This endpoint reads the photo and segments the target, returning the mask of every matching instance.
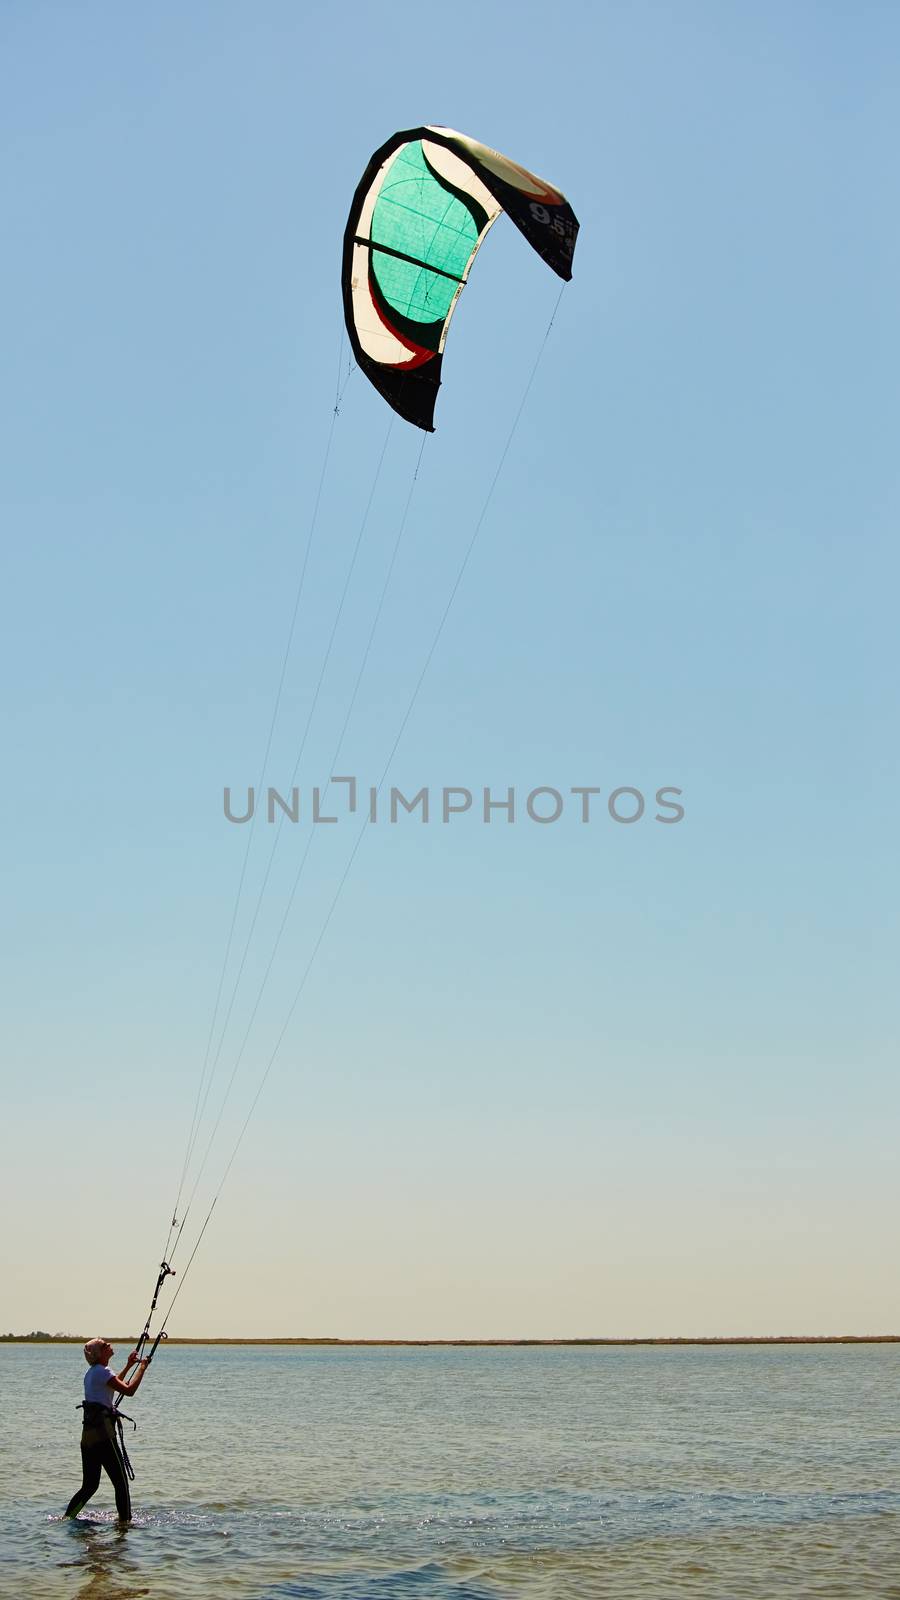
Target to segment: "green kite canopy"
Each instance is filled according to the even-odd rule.
[[[564,195],[542,179],[481,143],[446,127],[423,127],[394,134],[373,156],[356,191],[345,231],[342,278],[345,319],[356,361],[385,399],[403,418],[431,432],[447,329],[476,253],[493,222],[504,210],[555,273],[569,281],[579,224]]]

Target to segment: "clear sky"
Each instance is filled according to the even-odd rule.
[[[3,1253],[0,1328],[125,1332],[140,1326],[175,1194],[247,837],[222,817],[222,790],[257,781],[341,368],[340,242],[351,195],[371,152],[396,128],[441,121],[495,146],[562,187],[582,222],[574,272],[391,776],[406,790],[600,787],[596,819],[583,826],[571,795],[558,824],[407,821],[368,830],[171,1322],[172,1333],[458,1336],[897,1331],[897,829],[897,58],[900,16],[889,4],[554,4],[423,6],[33,4],[4,6],[2,499]],[[436,423],[338,770],[377,782],[489,488],[558,293],[558,282],[503,218],[481,252],[451,329]],[[268,775],[287,789],[391,414],[360,373],[349,375],[335,431]],[[301,789],[326,782],[422,438],[396,419],[301,764]],[[318,831],[184,1238],[201,1219],[285,1018],[356,836],[347,820]],[[282,834],[210,1098],[224,1091],[311,826],[307,819]],[[255,831],[226,998],[272,842],[265,822]],[[649,806],[633,827],[609,819],[604,796],[621,785],[641,789]],[[683,789],[684,821],[653,821],[658,786]]]

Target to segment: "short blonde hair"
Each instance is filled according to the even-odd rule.
[[[100,1337],[94,1337],[86,1342],[83,1348],[86,1361],[91,1365],[98,1364],[103,1360],[103,1353],[108,1346],[108,1341]]]

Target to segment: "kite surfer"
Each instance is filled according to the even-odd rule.
[[[83,1426],[81,1444],[83,1475],[82,1485],[71,1500],[64,1515],[68,1517],[76,1517],[96,1491],[100,1483],[101,1469],[105,1470],[113,1485],[119,1521],[130,1521],[132,1516],[129,1486],[130,1466],[123,1442],[120,1415],[113,1403],[114,1395],[134,1396],[150,1363],[148,1358],[139,1358],[136,1351],[131,1352],[120,1374],[114,1374],[108,1364],[114,1354],[113,1345],[101,1338],[93,1338],[84,1345],[84,1354],[89,1366],[84,1378]],[[126,1382],[126,1375],[135,1365],[138,1369],[135,1377]]]

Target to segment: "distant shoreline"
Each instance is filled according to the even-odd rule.
[[[847,1335],[812,1335],[657,1337],[621,1338],[594,1337],[547,1339],[516,1338],[478,1339],[360,1339],[328,1337],[275,1337],[253,1338],[202,1337],[173,1337],[165,1341],[172,1346],[285,1347],[392,1348],[492,1348],[683,1347],[884,1344],[900,1343],[900,1334]],[[61,1345],[81,1345],[89,1335],[47,1335],[38,1333],[25,1335],[0,1334],[0,1344]],[[111,1338],[114,1344],[134,1344],[136,1336],[132,1334]]]

